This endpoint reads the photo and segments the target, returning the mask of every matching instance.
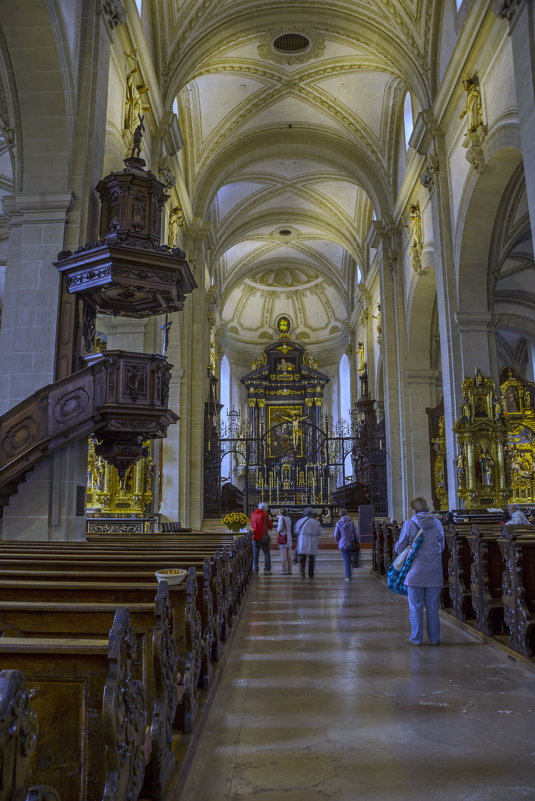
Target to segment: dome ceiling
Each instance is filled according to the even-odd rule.
[[[195,218],[210,225],[213,246],[210,271],[220,299],[220,311],[230,335],[256,338],[272,328],[281,303],[292,306],[279,311],[293,314],[303,333],[318,341],[344,332],[354,302],[357,267],[364,271],[367,263],[366,237],[374,210],[377,218],[388,215],[398,156],[403,102],[408,85],[425,101],[428,51],[434,6],[431,0],[356,0],[352,2],[262,2],[258,0],[176,0],[153,6],[159,18],[159,51],[170,102],[177,95],[180,121],[185,143],[181,156]],[[247,321],[246,305],[253,298],[262,305],[262,325]]]

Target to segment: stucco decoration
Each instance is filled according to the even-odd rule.
[[[258,47],[258,53],[260,57],[282,65],[302,64],[312,59],[321,57],[325,49],[325,38],[320,32],[309,29],[304,29],[299,26],[287,26],[276,29],[272,29],[263,36]],[[285,34],[297,34],[310,42],[306,48],[285,52],[277,48],[275,44],[280,37],[284,37]]]

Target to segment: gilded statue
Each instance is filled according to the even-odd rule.
[[[478,76],[471,78],[463,74],[462,85],[466,94],[465,103],[465,108],[459,116],[460,119],[467,118],[468,127],[465,135],[476,132],[483,124],[481,93]]]
[[[357,346],[358,366],[358,370],[360,374],[366,370],[365,361],[365,356],[364,343],[360,341]]]
[[[493,470],[494,466],[494,462],[486,450],[484,450],[479,460],[479,463],[481,471],[481,482],[483,486],[490,487],[494,485],[494,474]]]
[[[171,210],[169,217],[168,230],[168,245],[173,248],[177,245],[178,229],[184,225],[184,217],[182,209],[178,206]]]
[[[416,203],[409,206],[409,221],[406,227],[410,230],[411,243],[410,250],[412,267],[419,276],[423,271],[421,260],[421,256],[423,249],[423,232],[420,205],[418,201]]]

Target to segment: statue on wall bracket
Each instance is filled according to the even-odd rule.
[[[479,77],[475,74],[471,77],[465,74],[462,79],[462,86],[466,94],[465,101],[465,108],[459,116],[460,119],[466,119],[469,124],[464,136],[463,147],[467,149],[466,158],[477,172],[481,172],[485,166],[484,156],[482,146],[487,134],[487,127],[484,123]]]

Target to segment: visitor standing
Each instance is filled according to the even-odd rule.
[[[517,504],[510,504],[506,507],[511,519],[507,521],[506,525],[530,525],[529,520],[525,514]]]
[[[344,563],[345,571],[345,581],[350,583],[352,576],[352,554],[358,544],[360,546],[360,536],[356,524],[349,516],[346,509],[342,509],[340,518],[335,526],[334,537],[338,543],[338,549],[339,549]]]
[[[292,575],[291,549],[292,545],[291,521],[286,508],[281,508],[279,512],[277,528],[277,543],[281,557],[281,567],[282,575]]]
[[[314,579],[316,557],[319,547],[319,539],[322,533],[322,529],[319,521],[315,518],[315,514],[313,509],[309,507],[304,512],[304,516],[296,523],[295,532],[298,536],[297,548],[299,555],[300,574],[302,578],[305,578],[306,563],[308,558],[308,576]]]
[[[440,645],[440,635],[439,603],[443,580],[442,553],[444,549],[444,531],[441,523],[430,511],[425,498],[420,497],[409,502],[415,513],[410,519],[404,522],[398,540],[395,545],[395,550],[398,555],[407,547],[413,544],[415,539],[422,533],[423,541],[407,574],[405,583],[407,587],[411,628],[410,644],[420,646],[423,641],[423,617],[425,608],[427,619],[427,632],[431,645]]]
[[[259,573],[259,559],[260,551],[262,551],[264,556],[264,572],[267,576],[271,574],[271,564],[270,543],[271,539],[269,533],[272,527],[271,519],[268,512],[268,505],[265,503],[259,503],[257,509],[252,512],[251,519],[251,527],[253,531],[253,573]]]

